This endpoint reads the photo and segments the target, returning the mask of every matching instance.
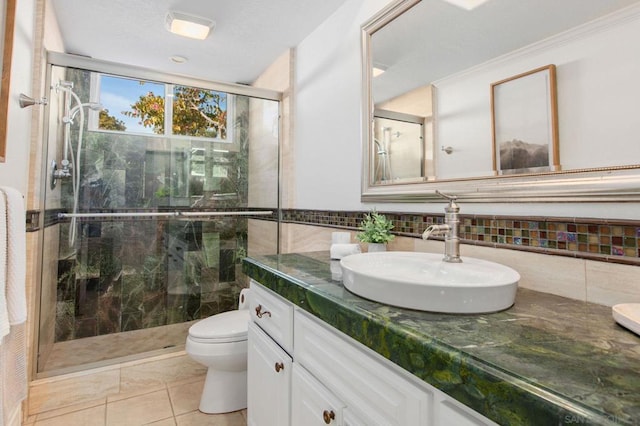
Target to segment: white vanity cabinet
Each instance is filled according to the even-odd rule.
[[[311,426],[315,425],[352,426],[478,426],[495,425],[495,423],[456,401],[432,386],[418,379],[373,351],[304,311],[252,280],[250,300],[252,322],[249,327],[248,368],[248,426]]]
[[[248,333],[248,390],[247,400],[248,404],[247,421],[247,426],[281,426],[290,424],[290,406],[292,363],[291,357],[254,323],[250,323]]]
[[[291,425],[317,426],[332,425],[343,425],[343,418],[344,403],[299,364],[294,362],[292,380],[292,406]]]
[[[346,406],[365,413],[375,425],[428,425],[430,399],[430,395],[421,388],[411,383],[380,360],[370,354],[369,348],[360,348],[349,338],[301,311],[296,311],[294,315],[294,359],[342,399]],[[351,412],[352,423],[358,424],[359,420],[356,413]]]
[[[293,305],[277,295],[252,282],[250,286],[252,290],[249,297],[250,321],[248,331],[248,395],[247,426],[290,426],[291,404],[292,352],[293,338]]]

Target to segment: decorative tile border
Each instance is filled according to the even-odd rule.
[[[463,244],[472,244],[591,259],[619,263],[640,264],[640,221],[580,218],[531,217],[487,216],[460,216],[460,237]],[[286,222],[325,226],[355,230],[366,212],[358,211],[290,210],[282,210],[282,221]],[[394,222],[394,234],[408,237],[419,238],[428,225],[444,223],[444,215],[408,213],[381,212]]]
[[[472,216],[460,215],[460,236],[463,244],[471,244],[590,259],[602,261],[640,265],[640,221],[584,218],[486,216]],[[366,211],[342,211],[285,209],[281,211],[281,221],[288,223],[296,223],[352,230],[356,230]],[[428,225],[444,223],[444,215],[436,214],[381,212],[394,222],[394,235],[419,238]],[[61,210],[45,211],[45,227],[62,221],[56,216]],[[27,220],[29,231],[37,230],[37,212],[31,212],[32,221]],[[267,216],[249,216],[253,219],[275,221],[279,217],[275,208],[274,214]],[[249,208],[245,210],[263,210]]]
[[[465,218],[461,227],[462,238],[478,241],[488,241],[494,243],[545,248],[608,256],[620,256],[632,258],[640,258],[640,246],[638,242],[640,235],[640,222],[624,222],[610,223],[585,219],[578,219],[574,221],[542,220],[530,220],[523,218],[518,220],[508,219]]]
[[[26,232],[34,232],[38,230],[39,230],[39,224],[40,212],[35,210],[28,210],[26,213]]]

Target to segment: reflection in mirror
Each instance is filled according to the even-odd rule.
[[[636,105],[640,95],[640,62],[634,41],[640,39],[640,0],[521,0],[489,0],[465,9],[452,0],[397,0],[363,26],[364,106],[363,201],[370,190],[380,195],[402,186],[401,191],[414,193],[432,191],[446,183],[448,188],[462,187],[464,182],[473,179],[477,185],[501,186],[502,192],[517,181],[547,180],[555,185],[577,173],[596,180],[605,169],[610,177],[640,168],[640,144],[630,143],[640,131]],[[552,66],[556,69],[557,137],[550,145],[556,157],[542,173],[528,167],[508,175],[496,166],[492,124],[492,86],[546,66]],[[416,132],[396,130],[400,122],[422,125]],[[518,105],[528,105],[527,94],[520,91]],[[393,135],[401,135],[408,138],[401,142]],[[417,134],[409,141],[410,133]]]
[[[375,152],[374,166],[376,171],[375,178],[376,182],[383,183],[387,182],[391,183],[424,176],[424,158],[422,138],[423,128],[422,118],[401,114],[390,114],[386,111],[381,110],[374,112],[374,136]],[[393,156],[393,165],[391,160]]]
[[[420,181],[427,177],[427,171],[433,175],[433,157],[432,153],[433,141],[432,134],[433,128],[431,96],[432,87],[424,86],[397,97],[375,103],[373,118],[374,143],[375,147],[372,151],[374,155],[371,163],[376,171],[373,179],[375,183],[385,184],[402,183]]]
[[[550,65],[492,84],[491,97],[494,162],[494,170],[500,174],[514,174],[531,173],[555,170],[561,170],[558,155],[557,99],[555,77],[555,65]]]

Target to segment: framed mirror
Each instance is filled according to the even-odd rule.
[[[521,0],[396,0],[362,26],[363,100],[363,147],[362,202],[420,202],[438,198],[434,190],[453,193],[469,201],[488,202],[619,201],[640,200],[640,118],[640,58],[634,41],[640,39],[640,0]]]

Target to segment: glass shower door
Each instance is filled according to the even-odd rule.
[[[62,159],[68,159],[70,177],[60,176],[47,192],[45,202],[48,221],[45,225],[38,372],[45,375],[144,356],[140,354],[182,348],[192,321],[235,308],[240,290],[248,285],[239,263],[245,255],[278,252],[278,137],[279,101],[210,90],[103,74],[81,69],[52,66],[52,84],[48,160],[64,167]],[[195,119],[182,111],[199,104],[198,114],[205,116],[200,128],[191,126]],[[60,81],[73,89],[55,88]]]

